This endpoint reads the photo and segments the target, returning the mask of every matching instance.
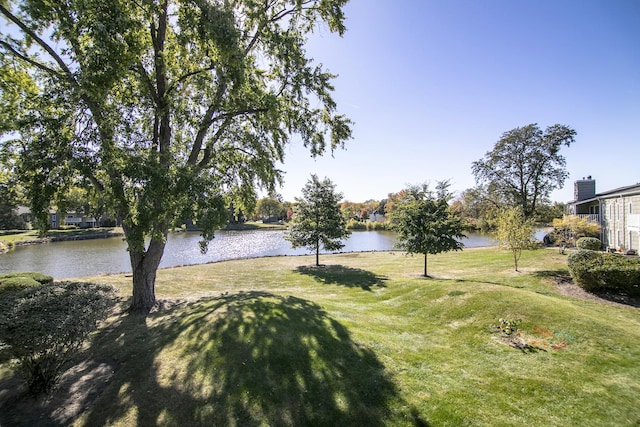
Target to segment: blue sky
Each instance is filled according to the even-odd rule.
[[[470,165],[490,151],[504,132],[535,122],[543,129],[558,122],[577,130],[576,143],[562,149],[570,176],[563,188],[552,193],[551,200],[567,202],[573,199],[573,181],[591,174],[600,192],[640,182],[640,0],[529,0],[352,0],[345,8],[347,33],[341,38],[322,27],[309,39],[308,54],[338,76],[334,82],[339,111],[355,121],[353,137],[343,149],[314,160],[298,142],[289,147],[282,169],[286,171],[284,186],[279,191],[287,201],[299,196],[311,173],[330,178],[348,201],[360,202],[369,199],[379,200],[412,184],[450,179],[453,191],[460,192],[475,185]]]

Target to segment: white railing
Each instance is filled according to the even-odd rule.
[[[599,214],[579,214],[575,216],[577,216],[581,219],[585,219],[590,222],[600,223],[599,222]]]

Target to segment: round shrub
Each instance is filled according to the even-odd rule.
[[[96,328],[98,322],[106,317],[116,301],[116,289],[110,286],[76,282],[60,282],[27,288],[20,291],[0,294],[0,342],[9,348],[5,350],[12,357],[18,360],[27,381],[29,391],[35,393],[50,391],[62,373],[65,366],[77,352],[90,333]]]
[[[576,284],[586,290],[610,290],[636,293],[640,288],[640,258],[633,258],[620,255],[588,250],[580,250],[569,255],[567,262],[569,270]]]
[[[601,241],[597,238],[591,237],[580,237],[576,242],[576,248],[581,249],[594,251],[598,251],[601,249],[602,245]]]

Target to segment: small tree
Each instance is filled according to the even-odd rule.
[[[511,251],[513,255],[515,271],[518,271],[518,262],[521,256],[523,249],[528,249],[533,247],[533,237],[534,229],[533,220],[525,218],[522,209],[519,207],[506,208],[499,212],[496,219],[497,228],[496,229],[496,237],[501,247],[505,248]]]
[[[554,219],[552,224],[554,228],[553,234],[555,241],[558,246],[560,253],[564,253],[565,248],[569,245],[575,245],[578,238],[585,237],[597,237],[600,232],[600,226],[598,223],[587,220],[576,215],[566,215],[561,218]]]
[[[350,235],[350,231],[346,227],[346,222],[341,213],[339,205],[342,194],[335,192],[335,185],[327,177],[321,182],[314,174],[302,190],[303,198],[297,198],[292,219],[290,223],[286,239],[291,242],[293,248],[304,247],[316,252],[316,266],[319,266],[319,255],[321,246],[327,250],[338,250],[344,246],[342,240]]]
[[[450,196],[446,190],[448,182],[438,184],[438,194],[436,198],[429,190],[427,186],[413,187],[403,192],[404,196],[396,205],[391,216],[393,227],[397,232],[397,240],[396,247],[412,254],[424,254],[424,276],[428,278],[427,269],[427,254],[436,254],[453,250],[461,250],[465,246],[457,239],[466,237],[463,233],[463,221],[449,209],[448,200]]]

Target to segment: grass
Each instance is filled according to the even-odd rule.
[[[566,258],[551,249],[523,252],[519,273],[514,272],[509,253],[488,247],[428,257],[430,279],[420,277],[423,259],[396,253],[363,253],[322,256],[323,267],[313,267],[313,257],[278,257],[233,261],[160,270],[157,281],[157,294],[165,308],[145,317],[116,314],[96,335],[83,358],[109,368],[110,375],[96,400],[85,404],[74,425],[200,425],[259,426],[263,425],[472,426],[544,425],[549,426],[619,426],[640,424],[640,312],[635,308],[578,299],[558,294],[552,279],[567,276]],[[510,341],[496,328],[499,319],[521,319],[519,336]],[[91,281],[118,285],[125,297],[131,294],[130,278],[120,275],[92,277]],[[6,363],[0,366],[0,382],[15,375]],[[513,347],[510,342],[527,343]]]

